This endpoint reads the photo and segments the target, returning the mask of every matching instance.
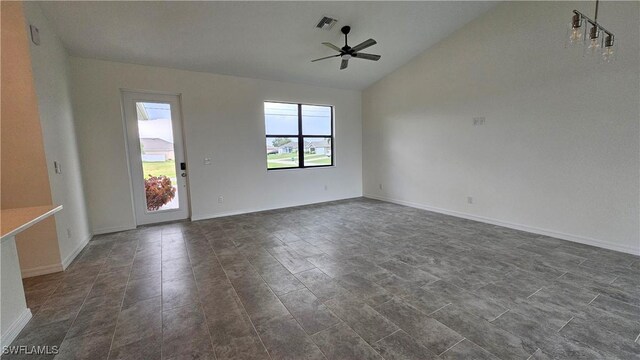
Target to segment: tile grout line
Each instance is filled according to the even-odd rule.
[[[573,315],[562,327],[559,327],[561,328],[557,330],[557,334],[558,333],[566,326],[574,319]]]
[[[339,322],[323,330],[316,332],[315,334],[331,329],[341,324],[341,323],[345,323],[340,318],[336,316],[339,320]],[[312,337],[313,336],[309,336],[313,344],[318,348],[325,358],[325,359],[329,359],[329,358],[325,352],[316,344]]]
[[[343,323],[355,334],[359,338],[376,353],[380,355],[382,358],[382,356],[377,350],[373,348],[369,342],[367,341],[346,322],[340,318],[338,317],[341,321]],[[394,333],[398,331],[402,329],[399,327],[397,328],[399,329],[393,332]],[[391,322],[395,326],[397,326],[395,323]],[[376,341],[376,342],[382,339],[382,338]]]
[[[448,304],[444,305],[437,309],[427,314],[424,315],[426,315],[430,317],[431,317],[432,314],[434,314],[439,311],[449,306],[450,305],[454,304],[452,303],[446,303]]]
[[[303,290],[303,288],[296,289],[289,291],[286,292],[281,294],[276,294],[274,290],[273,290],[269,284],[266,285],[269,286],[269,287],[278,298],[280,298],[280,296],[284,296],[295,292],[298,291]],[[299,281],[297,278],[295,279]],[[304,284],[300,283],[304,286]],[[295,275],[294,276],[295,278]],[[306,287],[305,288],[306,290]]]
[[[638,341],[640,338],[640,333],[639,333],[634,342],[638,343]]]
[[[463,337],[462,339],[451,346],[442,352],[443,353],[438,354],[438,357],[440,357],[445,353],[453,348],[457,345],[467,339],[465,338],[467,337]]]
[[[196,288],[197,294],[198,302],[200,306],[200,309],[204,318],[207,330],[212,348],[212,351],[214,356],[214,360],[218,358],[215,352],[215,344],[209,326],[209,324],[206,313],[204,310],[204,306],[201,299],[200,294],[200,289],[191,260],[191,255],[189,249],[190,248],[185,245],[187,251],[187,255],[189,259],[189,263]],[[207,245],[215,255],[215,253],[213,249],[204,235],[202,234],[203,238],[207,243]],[[221,263],[220,265],[221,269],[222,267]],[[216,259],[217,261],[217,256]]]
[[[544,288],[545,287],[542,287],[540,288],[525,298],[527,299],[531,298],[533,296]]]
[[[303,284],[304,288],[313,294],[318,300],[321,304],[325,304],[327,301],[332,299],[333,298],[324,299],[322,302],[316,293],[314,292],[305,284],[294,274],[292,274],[295,278]],[[303,289],[298,289],[301,290]]]
[[[239,303],[247,317],[255,333],[263,347],[269,359],[272,359],[271,355],[267,349],[262,339],[258,333],[254,323],[248,314],[245,307],[236,290],[219,258],[218,255],[209,242],[208,238],[207,240],[208,244],[212,249],[216,258],[222,269],[234,293],[237,298]],[[234,244],[234,249],[237,246]],[[245,259],[244,255],[242,255]]]
[[[486,347],[481,346],[473,341],[468,339],[466,340],[477,346],[483,350],[497,358],[498,358],[497,356],[490,351],[485,348]]]
[[[274,294],[293,318],[303,330],[305,333],[312,341],[311,336],[312,336],[327,329],[320,330],[313,333],[309,333],[302,325],[298,320],[291,312],[291,311],[282,300],[280,297],[297,291],[306,290],[310,292],[317,300],[319,300],[317,296],[309,289],[303,284],[306,287],[303,289],[299,289],[288,292],[284,294],[278,295],[274,293]],[[320,302],[321,305],[325,307],[326,310],[342,322],[342,319],[340,318],[329,309],[324,303]],[[338,324],[335,324],[327,328],[328,329]]]
[[[559,276],[552,280],[558,280],[567,274],[568,274],[568,271],[563,272],[560,276]]]
[[[597,299],[600,295],[600,293],[599,293],[586,305],[591,305],[591,303]]]
[[[454,303],[449,303],[434,311],[430,313],[426,313],[421,309],[406,301],[404,297],[400,296],[398,297],[409,307],[413,309],[419,313],[435,320],[439,322],[438,320],[431,317],[431,313],[432,314],[448,306],[453,304]],[[393,300],[393,298],[388,301],[383,304],[385,304]],[[407,297],[411,295],[406,294]],[[377,312],[375,308],[373,309]]]
[[[394,300],[394,295],[392,295],[392,298],[379,304],[377,304],[374,306],[369,305],[373,308],[373,309],[377,311],[376,307],[377,308],[379,308],[390,302]]]
[[[336,318],[340,320],[338,323],[333,325],[326,329],[316,332],[315,334],[329,329],[337,326],[341,323],[345,324],[348,327],[353,331],[353,333],[372,349],[375,352],[381,356],[379,352],[375,349],[364,339],[347,323],[346,322],[327,307],[327,310],[331,312]],[[325,357],[326,359],[327,355],[320,348],[315,342],[311,336],[309,336],[310,340],[312,341]],[[333,280],[331,281],[335,281],[335,279],[328,274],[327,274],[319,268],[314,264],[312,263],[315,267],[317,269],[321,272],[327,276]],[[384,337],[383,338],[385,338],[392,335],[397,332],[401,330],[402,329],[398,327],[398,329],[392,333]],[[315,295],[311,290],[307,288],[311,293]],[[306,285],[301,281],[301,282],[305,287],[306,289]],[[324,302],[331,300],[332,299],[328,299]],[[291,316],[297,321],[293,315]],[[381,339],[380,339],[375,342],[382,340],[382,337]],[[292,275],[297,278],[295,274]],[[372,306],[371,308],[375,310]],[[349,291],[345,289],[345,290],[349,292]],[[388,302],[392,300],[387,301]],[[313,269],[308,269],[311,270]]]
[[[164,310],[163,292],[164,288],[163,284],[164,282],[164,273],[163,269],[164,257],[164,245],[165,235],[162,228],[160,231],[160,239],[161,237],[160,248],[161,246],[160,253],[161,264],[160,275],[160,291],[161,313],[161,322],[160,355],[160,359],[164,359],[164,317],[165,319]]]
[[[68,334],[80,313],[87,300],[88,296],[93,288],[98,277],[106,265],[109,258],[113,250],[114,244],[111,248],[108,255],[107,256],[96,276],[93,281],[91,287],[85,296],[82,303],[72,321],[71,324],[65,333],[65,334],[60,344],[60,348],[64,342],[67,338]],[[115,327],[114,329],[114,335],[115,333]]]
[[[375,343],[377,343],[395,334],[400,331],[402,331],[402,329],[398,327],[399,328],[388,335],[385,336],[374,342]]]
[[[248,259],[244,254],[243,258],[248,262],[250,267],[253,269],[270,291],[285,309],[291,317],[298,325],[303,332],[322,354],[326,359],[326,355],[322,352],[317,344],[312,340],[311,335],[309,335],[302,325],[298,320],[291,312],[282,301],[279,296],[278,296],[264,279],[262,275]],[[302,285],[306,287],[302,282],[295,277],[295,274],[291,273],[284,265],[280,263],[285,269],[287,271],[297,279]],[[256,331],[257,336],[262,340],[260,334]],[[278,262],[280,261],[271,254]],[[232,288],[234,283],[231,283]],[[241,299],[238,300],[242,303]],[[333,314],[338,318],[337,315]],[[299,291],[303,289],[298,289]],[[248,314],[246,315],[250,318]],[[267,252],[269,251],[265,249]],[[294,291],[288,292],[290,293]],[[313,269],[308,269],[311,270]],[[234,290],[235,292],[235,287]],[[244,303],[243,306],[244,308]],[[329,310],[331,309],[326,309]],[[265,348],[266,350],[266,345]]]
[[[531,360],[536,353],[539,353],[537,352],[542,350],[539,348],[537,348],[536,351],[533,352],[527,359],[527,360]]]
[[[47,296],[44,302],[39,306],[37,312],[36,310],[33,314],[34,318],[35,316],[47,303],[50,299],[50,298],[60,286],[64,277],[57,282],[55,287]],[[69,268],[71,266],[70,264]]]
[[[276,257],[274,253],[273,253],[268,249],[263,247],[264,250],[268,253],[281,265],[288,271],[293,275],[295,276],[295,273],[291,272],[282,262],[281,260]],[[276,235],[272,235],[282,243],[282,244],[278,246],[287,246],[287,243],[278,236]],[[314,264],[310,262],[303,257],[304,259],[316,268],[318,267]],[[292,248],[290,248],[290,250],[299,255],[301,255]],[[311,269],[306,269],[308,270],[299,271],[298,273],[310,270],[313,270]],[[247,259],[247,260],[253,268],[253,264]],[[262,277],[262,276],[259,272],[258,274]],[[246,260],[246,256],[243,255],[245,258]]]
[[[510,309],[505,310],[503,313],[500,314],[495,318],[490,321],[489,322],[489,323],[493,323],[493,321],[495,321],[503,315],[512,310]]]
[[[430,319],[431,319],[441,324],[447,328],[453,331],[461,336],[457,331],[455,331],[444,324],[442,323],[438,320],[425,313],[421,310],[408,303],[404,303],[406,305],[414,310]],[[378,310],[372,307],[376,312],[392,324],[399,328],[394,333],[401,330],[404,331],[402,328],[392,321],[385,316],[379,313]],[[419,341],[413,335],[405,331],[405,332],[410,338],[416,340],[414,341]],[[439,310],[448,306],[452,304],[453,303],[450,303],[446,305],[435,311],[440,311]],[[432,352],[430,348],[429,350],[426,346],[422,345],[420,346],[422,346],[430,352]],[[393,297],[392,299],[384,303],[387,303],[393,300]],[[458,343],[466,338],[462,337],[464,338],[458,342]],[[434,310],[431,314],[435,312]],[[453,345],[455,346],[457,343]],[[388,335],[389,336],[393,334]]]
[[[133,269],[133,262],[132,265],[124,287],[124,292],[122,296],[122,299],[120,303],[120,307],[118,313],[115,324],[114,329],[109,347],[108,356],[107,354],[107,359],[109,359],[111,352],[113,348],[113,343],[115,339],[115,335],[117,330],[120,316],[122,309],[124,305],[124,301],[126,297],[127,288],[131,278],[131,274]],[[134,255],[134,261],[137,254],[137,246]],[[138,245],[139,247],[139,242]]]

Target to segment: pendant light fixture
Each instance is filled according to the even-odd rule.
[[[600,55],[602,60],[607,63],[612,62],[615,58],[616,53],[615,49],[614,34],[598,23],[599,0],[596,1],[594,20],[577,10],[573,10],[573,14],[571,22],[568,29],[567,40],[567,46],[584,46],[584,55]]]

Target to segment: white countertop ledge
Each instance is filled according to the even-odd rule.
[[[0,220],[1,234],[0,239],[3,243],[7,239],[14,237],[17,234],[63,209],[63,205],[56,206],[48,205],[46,206],[40,206],[0,210]]]

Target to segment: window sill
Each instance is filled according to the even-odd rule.
[[[280,168],[266,169],[268,173],[274,171],[294,170],[303,170],[318,169],[322,169],[335,168],[336,167],[335,163],[334,165],[313,166],[307,167],[298,167],[284,168]]]

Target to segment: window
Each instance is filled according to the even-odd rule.
[[[266,141],[267,169],[271,170],[276,169],[305,168],[329,166],[333,166],[333,107],[326,106],[271,102],[264,102]]]

